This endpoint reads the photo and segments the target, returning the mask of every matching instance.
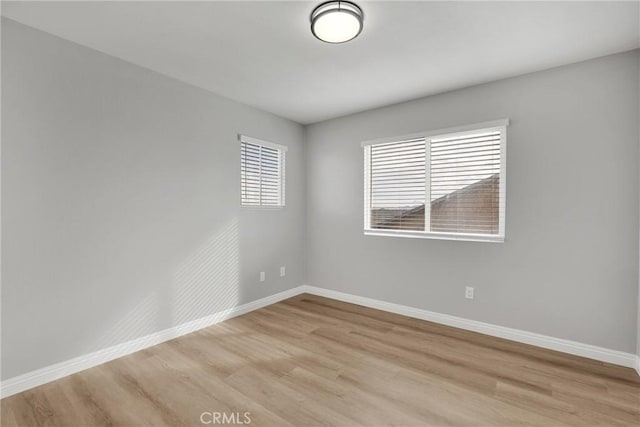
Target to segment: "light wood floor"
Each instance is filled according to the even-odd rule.
[[[201,426],[201,413],[225,412],[230,416],[250,411],[251,426],[301,426],[340,425],[450,426],[579,425],[595,426],[640,425],[640,377],[632,370],[315,296],[302,295],[11,397],[1,400],[2,426],[102,426],[106,425]]]

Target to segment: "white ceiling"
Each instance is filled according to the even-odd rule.
[[[638,2],[470,2],[359,2],[365,14],[364,31],[355,41],[339,45],[326,44],[314,39],[309,30],[309,13],[318,2],[2,2],[2,15],[23,23],[239,101],[305,124],[454,89],[640,47]]]

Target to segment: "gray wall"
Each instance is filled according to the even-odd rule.
[[[2,379],[10,377],[211,314],[218,311],[300,285],[304,280],[304,129],[300,125],[217,96],[153,72],[10,21],[2,19],[2,232]],[[280,210],[251,210],[239,208],[239,146],[235,138],[238,132],[287,145],[287,207]],[[267,271],[266,283],[258,283],[259,271]],[[287,266],[287,277],[279,278],[279,266]]]
[[[308,194],[308,284],[462,317],[633,353],[636,347],[638,287],[638,221],[639,197],[638,174],[638,50],[435,96],[311,125],[307,130]],[[363,152],[359,141],[491,120],[509,117],[507,162],[506,240],[505,244],[363,236]],[[476,300],[464,300],[464,286],[476,287]]]

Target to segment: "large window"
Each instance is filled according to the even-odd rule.
[[[285,155],[287,147],[242,135],[238,135],[241,146],[241,205],[252,207],[283,207],[285,203]]]
[[[505,157],[507,120],[492,122],[433,132],[426,132],[405,137],[391,138],[364,143],[365,155],[365,234],[487,241],[504,241],[505,201]]]

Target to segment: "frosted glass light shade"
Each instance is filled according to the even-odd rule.
[[[311,30],[315,37],[327,43],[342,43],[353,39],[361,33],[363,25],[363,14],[361,9],[353,3],[344,1],[331,1],[322,4],[315,8],[311,15]]]

